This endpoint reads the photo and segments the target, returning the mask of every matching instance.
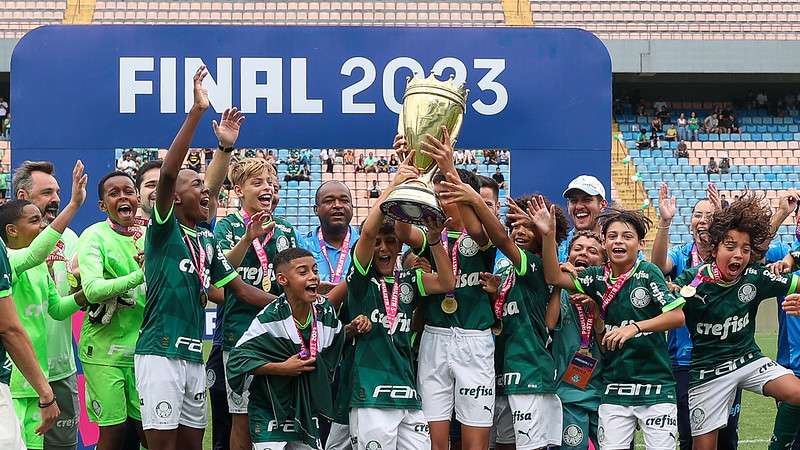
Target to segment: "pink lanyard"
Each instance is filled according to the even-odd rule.
[[[584,309],[583,305],[576,305],[575,308],[577,311],[580,327],[580,338],[581,336],[580,347],[587,350],[590,346],[594,321],[594,315],[588,315]]]
[[[143,218],[139,217],[134,217],[134,225],[129,227],[123,226],[115,223],[109,218],[107,218],[107,223],[113,230],[119,234],[126,236],[133,237],[134,245],[144,234],[140,227],[147,225],[147,220]]]
[[[388,332],[389,336],[394,334],[398,315],[398,303],[400,291],[400,284],[399,273],[395,272],[394,283],[391,292],[391,298],[389,295],[387,286],[385,280],[381,277],[380,284],[380,288],[383,301],[388,321],[389,328]]]
[[[269,260],[264,248],[274,235],[274,227],[273,230],[266,235],[263,242],[259,242],[258,238],[255,239],[252,244],[257,257],[263,272],[263,277],[269,277]],[[241,211],[245,227],[249,226],[252,221],[251,217],[243,208]]]
[[[199,277],[201,295],[206,292],[205,275],[205,270],[206,254],[198,234],[196,241],[198,249],[197,254],[195,252],[191,240],[188,235],[184,233],[184,240],[188,247],[192,264]]]
[[[703,262],[701,258],[699,256],[699,252],[698,252],[696,243],[694,243],[691,250],[691,262],[692,266],[690,267],[695,267],[699,265]]]
[[[348,231],[343,242],[340,249],[335,272],[328,255],[327,246],[322,235],[321,228],[317,230],[317,235],[321,251],[329,267],[330,273],[330,282],[337,285],[341,280],[343,274],[345,262],[350,250],[350,242],[351,234],[348,226]]]
[[[504,281],[497,294],[496,299],[493,306],[495,317],[500,320],[502,316],[502,311],[505,301],[510,290],[513,286],[515,282],[515,268],[512,266],[509,274]]]
[[[634,272],[638,266],[638,262],[630,271],[624,274],[620,275],[615,283],[607,288],[602,300],[601,311],[603,317],[605,317],[610,304],[620,292],[625,283]],[[604,278],[607,285],[608,285],[611,277],[611,271],[610,264],[606,264],[604,268]]]
[[[316,358],[318,351],[318,330],[316,320],[316,313],[313,303],[310,307],[311,315],[311,332],[308,346],[306,346],[300,327],[294,319],[293,322],[297,331],[300,342],[301,349],[299,355],[301,359]]]
[[[446,229],[442,231],[440,238],[441,241],[446,253],[451,253],[451,263],[453,274],[456,279],[456,284],[458,284],[457,281],[459,274],[458,251],[459,246],[462,241],[467,235],[466,231],[462,230],[459,236],[453,246],[452,252],[447,248],[449,247],[448,242],[448,233]],[[446,295],[453,297],[455,293],[454,291],[450,291]]]

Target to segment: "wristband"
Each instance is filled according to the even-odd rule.
[[[41,409],[47,408],[51,406],[56,403],[56,400],[55,395],[52,400],[46,403],[42,403],[41,400],[38,404],[38,407]]]
[[[642,331],[638,324],[635,322],[631,325],[634,325],[636,328],[638,332],[638,333],[642,333]]]
[[[431,247],[437,245],[441,243],[441,239],[440,239],[435,242],[428,242],[428,246]]]
[[[225,153],[231,153],[234,149],[234,147],[233,146],[229,147],[223,147],[222,144],[218,144],[218,148],[219,150],[224,152]]]

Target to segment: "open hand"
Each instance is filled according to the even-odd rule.
[[[528,208],[531,214],[531,218],[533,223],[542,236],[548,236],[556,231],[555,204],[551,205],[549,211],[542,196],[532,197],[528,204]]]
[[[194,101],[193,108],[203,112],[207,110],[209,106],[208,91],[203,85],[203,81],[208,74],[208,71],[205,65],[201,65],[197,70],[193,78],[193,95]]]
[[[398,169],[389,186],[389,189],[393,189],[403,183],[411,179],[419,178],[419,172],[417,168],[413,166],[412,161],[413,153],[409,153],[398,167]]]
[[[461,181],[457,174],[451,173],[446,173],[446,181],[442,181],[441,185],[447,189],[440,193],[439,197],[441,201],[447,204],[454,203],[459,203],[471,205],[475,205],[477,200],[478,201],[482,202],[480,195],[471,187]]]
[[[77,160],[73,170],[72,179],[72,189],[70,202],[79,207],[83,205],[85,201],[87,193],[86,188],[89,176],[84,173],[84,166],[81,160]]]
[[[241,124],[245,121],[245,116],[235,107],[225,109],[222,114],[219,123],[215,120],[212,121],[212,127],[220,145],[224,148],[228,148],[233,147],[238,137]]]
[[[782,303],[782,307],[785,312],[790,315],[795,316],[800,316],[800,294],[792,294],[785,297]]]
[[[250,222],[247,226],[246,233],[246,238],[251,241],[261,238],[273,230],[275,225],[274,221],[269,223],[265,227],[265,223],[270,217],[270,213],[266,211],[260,211],[252,216]]]
[[[716,212],[722,209],[721,201],[719,193],[714,183],[708,183],[707,189],[707,193],[708,199],[711,202],[715,209]]]
[[[501,281],[501,276],[486,272],[481,272],[479,275],[479,281],[481,285],[483,290],[491,297],[496,296],[499,292]]]
[[[448,131],[446,127],[442,125],[441,129],[443,137],[441,141],[429,134],[424,135],[427,142],[424,139],[420,144],[421,153],[435,160],[441,172],[445,173],[455,173],[455,167],[453,159],[453,149]]]
[[[433,217],[429,217],[424,220],[424,225],[427,229],[427,233],[428,241],[437,239],[441,236],[442,232],[451,221],[451,218],[447,218],[443,221],[438,220]]]
[[[639,333],[635,325],[626,325],[626,326],[614,329],[606,333],[602,341],[603,347],[610,351],[614,351],[622,348],[627,341],[637,335]]]
[[[524,227],[534,231],[536,228],[529,212],[522,208],[511,198],[507,196],[506,202],[508,209],[506,216],[510,221],[512,225],[512,228],[519,227]]]
[[[407,155],[409,151],[407,147],[407,142],[403,135],[397,134],[394,139],[393,143],[393,147],[396,153],[399,157],[402,160],[406,159]]]
[[[662,182],[659,192],[659,214],[662,221],[671,222],[676,213],[676,201],[674,196],[670,196],[668,184]]]

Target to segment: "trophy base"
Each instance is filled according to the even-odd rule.
[[[446,216],[439,206],[434,192],[422,184],[416,186],[409,183],[397,187],[380,206],[383,213],[389,217],[402,222],[418,225],[425,225],[426,221],[434,218],[444,223]]]

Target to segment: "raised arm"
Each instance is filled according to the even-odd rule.
[[[800,191],[791,189],[781,193],[779,197],[779,205],[772,217],[770,221],[770,230],[773,236],[776,234],[784,220],[793,212],[797,210],[800,199]]]
[[[73,168],[71,196],[70,201],[67,205],[54,219],[49,226],[58,232],[63,233],[85,201],[86,195],[86,188],[88,177],[84,172],[84,166],[82,161],[78,160]]]
[[[452,263],[449,258],[441,242],[441,233],[447,222],[440,222],[432,220],[426,224],[429,247],[436,266],[441,269],[434,273],[418,271],[422,274],[422,279],[423,285],[427,294],[439,294],[449,292],[455,290],[455,276],[450,268]]]
[[[660,268],[663,274],[667,274],[671,273],[674,267],[672,261],[668,256],[669,244],[669,231],[671,223],[676,211],[675,202],[675,197],[669,195],[669,189],[667,183],[662,183],[659,193],[659,208],[660,220],[652,250],[651,262]]]
[[[192,141],[198,125],[203,115],[209,106],[208,94],[202,83],[208,72],[205,66],[201,64],[194,76],[194,103],[184,122],[170,146],[160,171],[160,176],[156,190],[156,206],[158,214],[163,216],[167,214],[174,202],[175,186],[177,177]]]
[[[235,108],[228,108],[222,113],[219,124],[216,120],[212,121],[212,128],[218,140],[219,148],[214,152],[212,160],[206,170],[205,179],[205,184],[208,189],[210,194],[209,215],[210,219],[216,217],[216,211],[218,207],[219,196],[232,156],[232,151],[230,151],[234,146],[238,136],[241,124],[245,121],[245,116]],[[226,148],[228,151],[221,150]]]
[[[536,226],[538,233],[542,236],[543,252],[542,256],[545,278],[548,284],[565,289],[574,291],[576,287],[572,277],[568,274],[560,270],[557,252],[557,246],[555,236],[555,230],[556,226],[555,217],[555,204],[551,205],[549,212],[541,196],[540,196],[534,198],[529,202],[530,220]]]

